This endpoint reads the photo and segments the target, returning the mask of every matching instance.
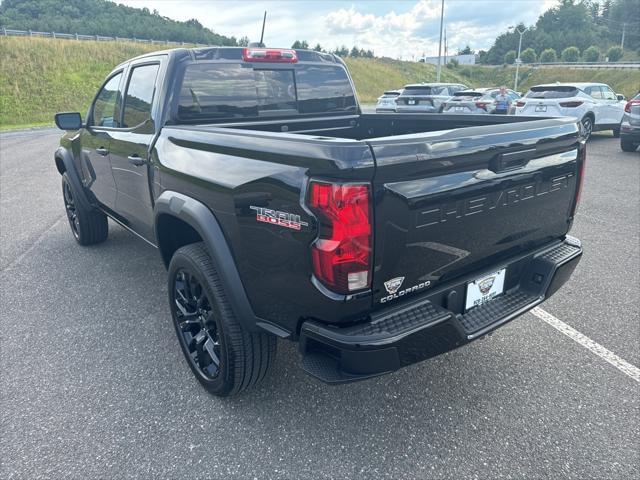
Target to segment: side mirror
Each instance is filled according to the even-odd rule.
[[[616,94],[617,100],[620,101],[625,101],[626,99],[626,97],[624,95],[620,94]]]
[[[55,123],[58,128],[62,130],[77,130],[83,127],[82,121],[81,114],[77,112],[65,112],[55,114]]]

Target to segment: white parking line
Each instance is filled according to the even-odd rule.
[[[640,369],[626,361],[596,342],[581,333],[541,308],[537,307],[530,312],[542,320],[584,347],[588,349],[630,377],[637,382],[640,382]]]

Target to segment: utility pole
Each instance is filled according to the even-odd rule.
[[[621,47],[624,52],[624,45],[625,35],[626,27],[626,23],[623,23],[623,28],[621,42]]]
[[[442,49],[443,31],[443,27],[444,5],[444,0],[442,0],[441,5],[441,14],[440,29],[439,44],[439,48],[437,68],[437,76],[436,81],[440,83],[441,73],[441,61]]]
[[[448,45],[446,31],[446,26],[444,29],[444,63],[445,67],[447,65],[448,51]]]
[[[520,57],[521,51],[522,39],[523,35],[526,31],[526,29],[522,31],[517,27],[516,26],[516,30],[519,34],[520,35],[518,48],[518,52],[516,60],[516,70],[514,86],[514,91],[518,92],[517,91],[519,75],[519,68],[521,61]]]

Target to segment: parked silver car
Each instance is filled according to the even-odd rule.
[[[640,145],[640,92],[634,98],[627,102],[624,109],[624,113],[622,121],[620,125],[620,143],[622,151],[632,152],[637,150]]]
[[[457,92],[468,89],[468,87],[462,84],[442,83],[424,83],[420,84],[412,84],[405,86],[401,94],[396,99],[396,111],[399,113],[429,113],[440,112],[442,103],[452,96]]]
[[[377,100],[376,108],[376,112],[396,112],[396,99],[402,92],[402,90],[388,90],[383,93]]]
[[[464,114],[491,114],[495,113],[497,103],[495,99],[500,92],[500,88],[479,88],[466,90],[455,93],[453,97],[444,102],[442,108],[443,113]],[[512,100],[512,109],[515,109],[515,102],[521,97],[518,93],[507,88],[506,93]]]

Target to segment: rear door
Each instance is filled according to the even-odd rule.
[[[117,190],[117,197],[115,210],[125,224],[150,241],[154,239],[153,220],[152,187],[151,183],[152,173],[150,160],[148,156],[149,146],[155,134],[155,126],[152,119],[152,108],[158,74],[161,64],[161,58],[145,58],[144,61],[131,64],[127,74],[127,81],[123,101],[122,125],[123,129],[113,133],[111,145],[111,163]]]
[[[434,288],[445,281],[471,273],[485,273],[483,269],[494,268],[505,259],[564,236],[568,232],[576,188],[579,143],[577,122],[557,119],[496,126],[472,127],[433,133],[398,136],[369,141],[377,163],[374,184],[375,212],[375,264],[373,277],[374,303],[379,305],[390,292],[386,285],[402,283],[402,290],[423,291]]]

